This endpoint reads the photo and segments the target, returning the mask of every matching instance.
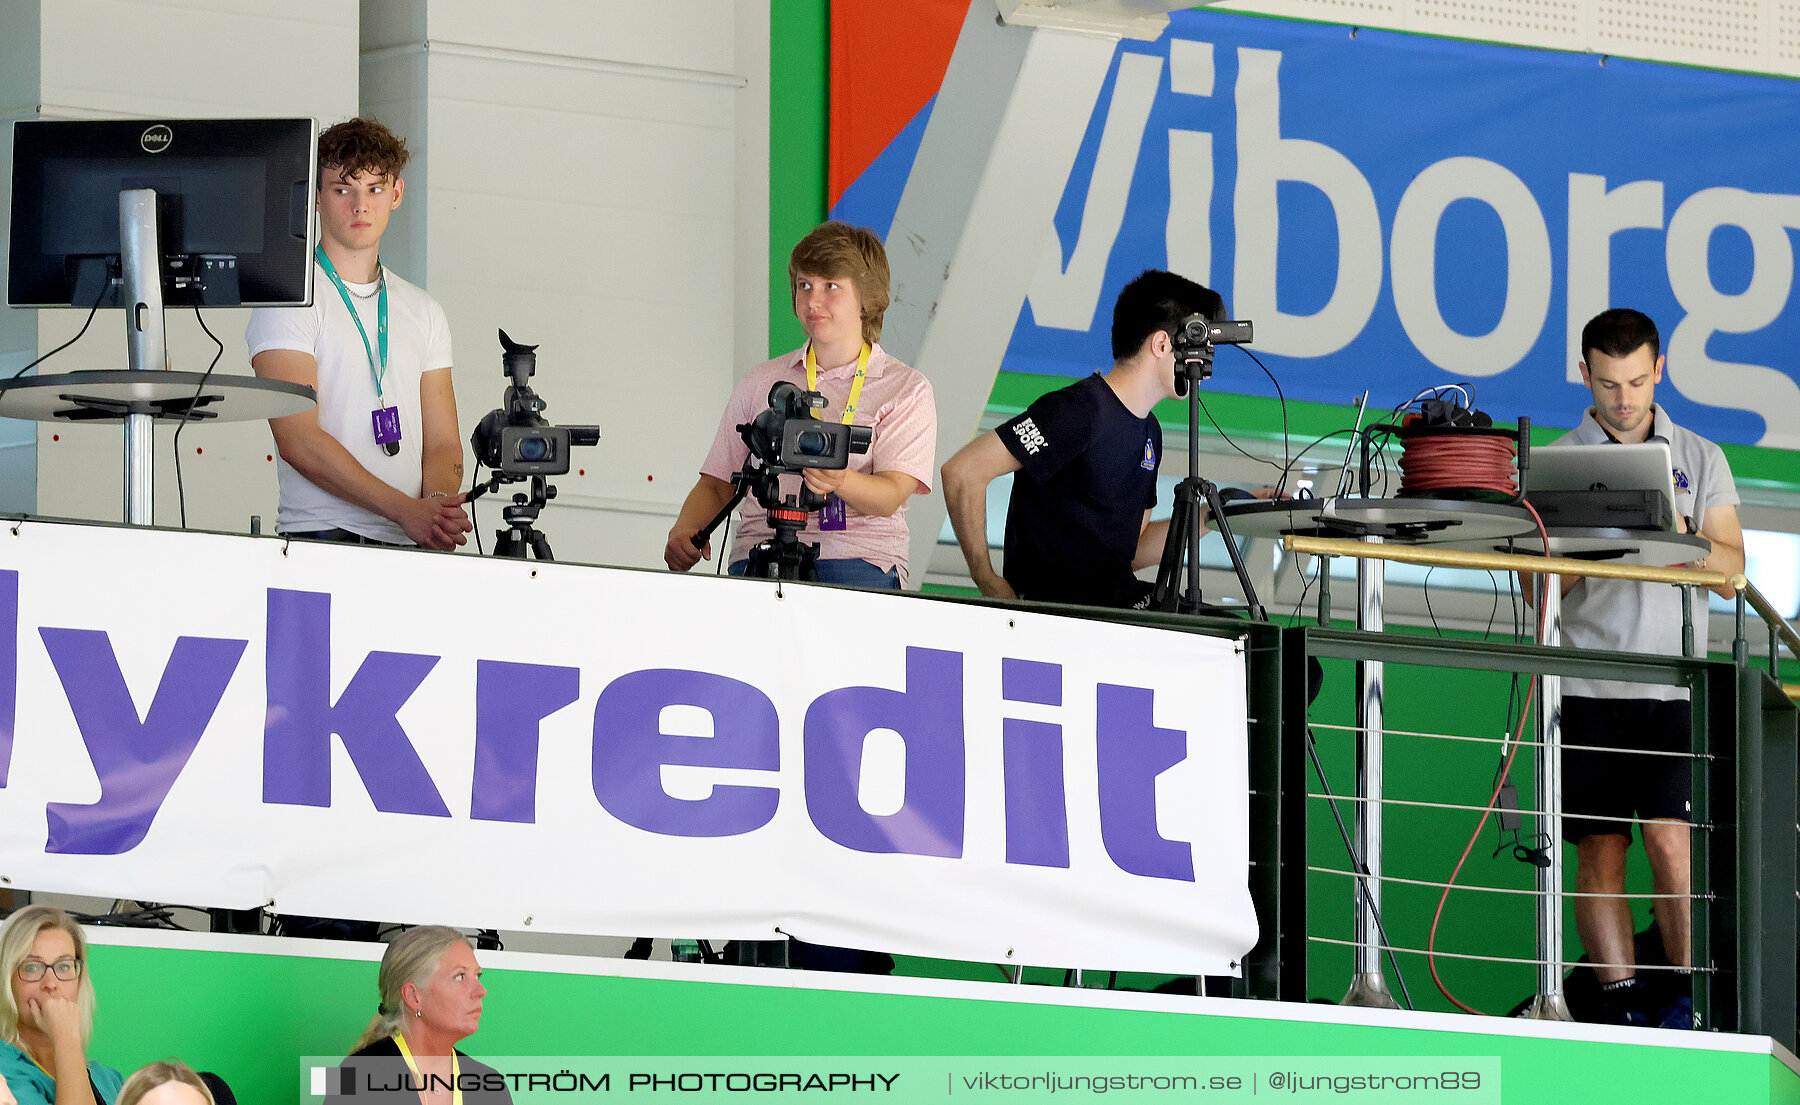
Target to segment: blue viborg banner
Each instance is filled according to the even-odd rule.
[[[1800,448],[1800,311],[1794,304],[1793,230],[1800,229],[1800,89],[1792,81],[1205,12],[1176,12],[1161,40],[1120,44],[1055,219],[1055,238],[1038,270],[1001,368],[1076,377],[1109,363],[1110,304],[1123,284],[1145,267],[1170,267],[1221,290],[1236,316],[1256,322],[1256,348],[1290,396],[1342,404],[1366,386],[1378,406],[1400,402],[1427,386],[1469,380],[1481,407],[1499,419],[1571,426],[1588,400],[1575,366],[1580,325],[1607,306],[1637,306],[1658,321],[1670,366],[1658,396],[1679,422],[1717,441]],[[889,225],[930,112],[929,106],[843,196],[833,215],[883,229]],[[1248,360],[1222,351],[1213,388],[1272,396],[1272,385]]]

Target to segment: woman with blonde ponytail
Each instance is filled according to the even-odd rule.
[[[478,1029],[486,990],[480,980],[481,971],[468,940],[457,930],[441,926],[422,926],[407,930],[388,945],[378,972],[378,1010],[342,1066],[326,1100],[334,1103],[353,1092],[355,1104],[370,1100],[425,1105],[512,1105],[506,1081],[499,1073],[461,1053],[455,1046]]]

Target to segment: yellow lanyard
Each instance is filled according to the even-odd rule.
[[[402,1034],[396,1031],[393,1038],[411,1073],[423,1090],[424,1078]],[[452,1105],[463,1105],[462,1089],[460,1083],[460,1068],[459,1057],[453,1048],[452,1055]]]
[[[841,422],[846,425],[851,424],[857,410],[871,355],[871,345],[864,343],[859,354],[853,382],[844,409]],[[809,341],[806,349],[805,360],[808,391],[817,391],[817,364],[813,347]]]

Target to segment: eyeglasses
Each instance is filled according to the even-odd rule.
[[[57,979],[68,982],[77,980],[82,975],[83,963],[79,959],[66,958],[49,965],[37,960],[22,961],[18,966],[16,972],[19,979],[26,982],[36,982],[42,979],[47,971],[54,973]]]

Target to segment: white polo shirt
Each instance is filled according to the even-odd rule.
[[[1562,600],[1561,642],[1570,647],[1681,656],[1681,595],[1673,585],[1589,578],[1581,580]],[[1674,424],[1661,405],[1656,405],[1650,440],[1666,442],[1670,448],[1678,512],[1703,525],[1706,511],[1715,506],[1736,505],[1740,501],[1724,452],[1714,443]],[[1670,685],[1564,677],[1562,693],[1586,697],[1687,700],[1687,689]],[[1603,444],[1615,441],[1589,410],[1575,429],[1552,444]],[[1697,655],[1707,655],[1707,609],[1704,591],[1696,594],[1693,612]]]

